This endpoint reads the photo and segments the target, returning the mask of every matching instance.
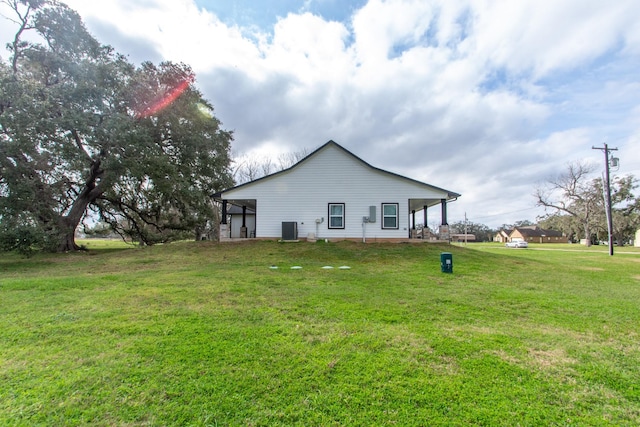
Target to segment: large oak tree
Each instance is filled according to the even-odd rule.
[[[556,210],[575,218],[581,225],[587,245],[590,245],[593,223],[593,218],[601,209],[602,195],[598,194],[594,182],[590,177],[595,169],[594,165],[578,161],[569,164],[566,172],[561,174],[555,178],[549,179],[544,185],[538,186],[535,190],[535,196],[537,200],[537,205]]]
[[[542,224],[562,231],[569,236],[583,236],[587,245],[590,245],[593,238],[606,238],[607,228],[607,221],[605,213],[603,178],[593,178],[593,173],[597,169],[595,165],[577,161],[569,164],[565,172],[537,187],[534,194],[538,205],[552,210],[551,214],[542,220]],[[618,177],[614,176],[611,180],[612,210],[614,237],[621,244],[625,240],[631,239],[640,223],[640,201],[633,193],[637,186],[637,179],[632,175]]]
[[[0,64],[0,233],[14,237],[16,246],[24,236],[14,231],[23,230],[43,247],[63,251],[79,249],[74,239],[75,230],[89,211],[122,235],[147,244],[169,241],[202,226],[214,216],[209,194],[232,185],[229,153],[232,134],[222,129],[211,106],[194,86],[195,75],[187,65],[170,63],[133,65],[110,47],[102,45],[89,34],[77,13],[55,0],[1,0],[14,12],[15,38],[8,45],[11,56]]]

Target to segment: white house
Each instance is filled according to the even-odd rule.
[[[416,214],[422,210],[423,224],[427,224],[427,208],[440,204],[441,229],[447,231],[447,203],[456,200],[460,194],[373,167],[333,141],[329,141],[290,168],[214,194],[214,200],[222,203],[223,211],[220,235],[222,239],[230,236],[227,222],[229,205],[234,206],[255,215],[255,220],[243,221],[245,225],[242,236],[264,239],[293,240],[311,238],[339,240],[388,241],[401,241],[415,236]]]

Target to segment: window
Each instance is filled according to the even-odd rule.
[[[382,229],[399,229],[398,218],[398,212],[399,208],[397,203],[382,203]]]
[[[330,229],[345,229],[345,203],[331,203],[329,205],[329,209],[328,218],[329,216],[328,227]]]

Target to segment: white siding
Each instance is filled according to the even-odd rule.
[[[376,222],[366,224],[366,238],[407,238],[410,224],[408,200],[412,198],[425,198],[442,199],[447,198],[447,192],[372,168],[335,145],[328,145],[289,170],[228,191],[223,193],[223,199],[256,199],[256,237],[281,238],[281,222],[286,221],[297,221],[299,237],[306,237],[308,233],[316,233],[316,219],[324,218],[324,222],[318,226],[317,234],[318,238],[359,238],[363,236],[362,218],[369,215],[369,206],[376,206]],[[382,229],[381,203],[399,203],[399,228],[395,230]],[[328,229],[328,207],[328,203],[345,203],[345,229]]]

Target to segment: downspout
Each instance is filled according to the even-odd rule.
[[[365,218],[367,217],[363,217],[362,226],[363,231],[362,238],[362,242],[365,243],[366,243],[366,223]]]

